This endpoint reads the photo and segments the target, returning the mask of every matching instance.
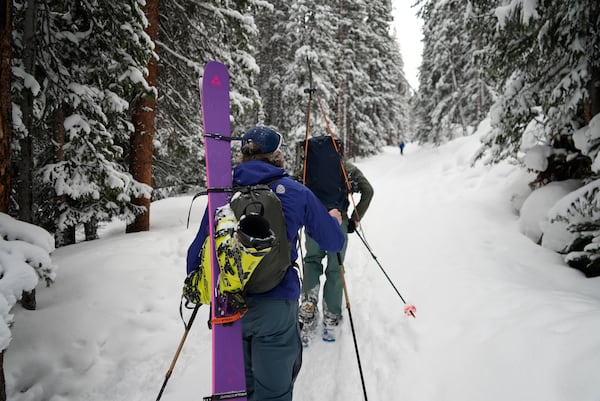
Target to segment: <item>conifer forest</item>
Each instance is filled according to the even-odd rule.
[[[423,50],[418,89],[410,86],[404,75],[402,51],[394,37],[391,0],[118,0],[14,0],[2,2],[1,13],[0,118],[0,212],[42,227],[55,236],[57,247],[74,243],[81,234],[87,241],[96,238],[99,224],[118,218],[128,221],[127,232],[149,230],[150,201],[204,187],[202,129],[198,85],[204,65],[212,59],[227,64],[232,82],[231,115],[233,135],[239,135],[252,125],[263,124],[277,128],[291,146],[309,135],[327,134],[327,124],[344,143],[347,157],[367,157],[400,140],[438,145],[456,137],[470,135],[483,120],[492,126],[476,157],[491,164],[507,158],[523,164],[524,142],[544,146],[548,163],[532,186],[575,177],[594,184],[599,172],[595,162],[599,139],[591,135],[585,146],[575,147],[573,134],[591,124],[600,110],[600,3],[595,0],[467,0],[415,0],[414,8],[423,22]],[[596,237],[597,186],[592,185],[563,218],[573,223],[573,229]],[[294,164],[294,146],[287,147],[286,158]],[[307,89],[315,89],[310,105]]]
[[[229,67],[232,136],[237,136],[260,123],[274,128],[284,136],[286,167],[293,172],[298,159],[296,145],[309,136],[333,134],[343,142],[346,158],[364,158],[382,153],[383,147],[407,142],[435,148],[457,138],[474,135],[481,126],[487,127],[471,163],[495,164],[508,161],[533,173],[532,191],[554,182],[573,180],[574,191],[552,212],[552,222],[561,222],[571,235],[559,250],[567,264],[584,272],[589,278],[600,274],[600,0],[82,0],[0,0],[0,285],[6,290],[0,296],[5,342],[0,342],[0,401],[6,400],[2,363],[10,339],[11,307],[19,300],[25,309],[35,309],[36,280],[49,283],[55,278],[47,255],[56,248],[98,238],[99,227],[113,220],[126,221],[126,233],[150,230],[151,201],[184,194],[192,194],[206,187],[199,84],[205,64],[214,59]],[[410,2],[422,24],[422,56],[417,87],[405,77],[403,55],[393,23],[394,2]],[[43,263],[26,257],[16,260],[9,245],[27,238],[9,238],[5,229],[15,227],[14,220],[45,230]],[[6,285],[5,268],[12,263],[22,279]]]

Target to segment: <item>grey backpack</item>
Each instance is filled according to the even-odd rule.
[[[249,295],[262,293],[270,290],[280,283],[291,263],[290,245],[287,238],[285,220],[280,200],[267,184],[259,184],[250,186],[234,187],[234,193],[229,204],[238,222],[237,235],[241,244],[253,249],[271,248],[250,273],[250,277],[245,284],[242,292]],[[244,262],[241,270],[245,269]]]

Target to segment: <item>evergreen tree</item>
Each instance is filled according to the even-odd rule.
[[[11,74],[12,46],[12,3],[3,3],[0,12],[0,91],[3,95],[0,99],[0,213],[7,213],[9,208],[11,187],[10,183],[11,179],[11,154],[10,150],[11,144],[12,130],[10,125],[11,117],[11,101],[10,90]],[[0,399],[2,399],[4,385],[3,380],[0,384]],[[0,374],[0,380],[4,377]]]
[[[155,177],[159,197],[188,190],[193,186],[202,185],[204,177],[202,125],[198,83],[205,64],[211,60],[219,60],[228,66],[231,82],[231,110],[234,121],[231,129],[240,132],[249,124],[254,124],[260,105],[260,100],[254,81],[258,68],[253,55],[254,51],[253,45],[257,30],[253,16],[258,9],[262,10],[268,3],[253,1],[224,2],[220,1],[201,2],[189,1],[162,1],[160,5],[160,31],[158,44],[161,50],[159,62],[158,104]]]
[[[485,27],[478,22],[480,9],[475,9],[472,3],[456,0],[443,1],[437,0],[429,0],[421,3],[420,15],[423,19],[424,41],[423,61],[420,70],[419,98],[417,104],[419,119],[417,127],[418,141],[439,144],[458,136],[469,135],[477,125],[485,116],[494,95],[494,85],[483,72],[482,59],[479,55],[484,47]]]
[[[387,144],[391,133],[399,129],[405,116],[403,110],[407,110],[407,92],[408,86],[402,74],[402,59],[390,34],[391,4],[386,0],[365,2],[360,0],[341,1],[340,41],[341,45],[340,68],[341,84],[338,89],[340,94],[338,101],[338,123],[342,126],[348,149],[347,153],[351,156],[366,156],[376,153],[383,145]]]
[[[370,86],[368,70],[369,52],[367,38],[369,34],[369,27],[364,23],[368,17],[368,11],[366,3],[361,0],[342,0],[340,4],[340,24],[339,29],[340,51],[338,67],[338,91],[337,107],[338,117],[337,122],[346,147],[346,153],[349,157],[370,154],[384,142],[379,140],[375,124],[369,112],[370,98],[375,95]]]
[[[291,50],[286,24],[290,19],[290,3],[284,0],[272,0],[272,7],[263,11],[256,16],[256,21],[260,31],[256,37],[256,60],[259,70],[256,83],[262,101],[256,122],[274,127],[287,138],[290,127],[286,125],[286,114],[283,109],[283,83],[288,65],[293,56]]]
[[[598,168],[594,162],[597,155],[597,137],[598,117],[592,118],[600,112],[600,37],[598,30],[600,18],[600,3],[589,0],[579,0],[567,3],[551,0],[543,2],[498,2],[489,14],[482,16],[486,23],[494,28],[494,36],[485,53],[488,67],[487,73],[502,84],[502,90],[491,111],[491,121],[494,128],[484,140],[484,150],[480,155],[486,155],[488,161],[495,162],[508,158],[517,158],[533,144],[545,147],[548,163],[544,171],[539,171],[533,187],[571,178],[582,178],[586,185],[563,198],[549,213],[552,223],[565,224],[573,240],[557,251],[566,253],[567,264],[582,270],[588,276],[600,274],[598,251],[594,244],[598,241]],[[473,3],[487,5],[488,1],[480,0]],[[530,137],[533,130],[535,137]]]
[[[408,132],[408,115],[409,107],[408,103],[410,88],[403,74],[404,65],[398,44],[390,34],[390,25],[392,21],[392,6],[390,0],[383,0],[368,3],[368,19],[365,24],[370,27],[370,36],[368,40],[371,54],[367,63],[369,78],[374,95],[370,101],[369,107],[378,131],[379,140],[385,140],[387,144],[397,142],[398,138],[406,136]]]
[[[23,175],[31,174],[32,206],[36,213],[31,219],[52,231],[69,231],[68,239],[58,242],[74,242],[74,228],[81,223],[94,225],[117,216],[130,220],[138,210],[130,202],[131,198],[143,194],[149,195],[149,188],[135,182],[125,168],[123,146],[131,131],[128,113],[128,97],[135,87],[145,84],[141,67],[149,57],[150,44],[143,30],[143,14],[137,1],[122,2],[118,5],[103,3],[93,4],[70,1],[51,2],[30,0],[27,4],[19,3],[15,17],[16,32],[15,49],[15,80],[13,85],[16,107],[15,136],[18,143],[15,158],[25,160],[18,171],[17,177],[22,186],[28,182],[22,179]],[[30,38],[32,28],[36,34]],[[19,207],[28,207],[20,202]]]
[[[535,3],[515,2],[497,7],[487,19],[496,29],[497,34],[487,51],[489,74],[497,76],[503,90],[494,107],[493,117],[494,133],[484,140],[486,147],[490,149],[491,160],[496,161],[509,157],[515,157],[520,150],[521,138],[527,126],[536,120],[544,125],[544,135],[538,140],[550,146],[586,123],[600,110],[600,100],[593,101],[594,83],[599,81],[600,52],[598,26],[600,15],[600,5],[594,0],[579,0],[567,3],[556,0]]]
[[[335,63],[337,43],[335,39],[336,31],[336,17],[334,11],[328,2],[316,2],[312,0],[301,0],[290,6],[290,20],[285,26],[291,45],[291,57],[283,76],[283,109],[287,110],[285,123],[288,128],[291,141],[303,141],[306,135],[307,117],[310,96],[305,90],[310,88],[315,90],[312,98],[309,135],[329,135],[325,118],[336,136],[333,114],[330,105],[336,95]]]
[[[360,0],[330,1],[300,0],[292,3],[275,0],[273,11],[261,17],[258,61],[261,70],[259,84],[261,96],[264,100],[264,122],[282,131],[288,142],[292,143],[304,140],[308,121],[310,125],[310,135],[328,134],[327,124],[336,137],[342,138],[348,155],[366,155],[374,153],[384,144],[391,133],[400,130],[406,119],[407,85],[402,76],[402,60],[396,43],[390,35],[391,7],[389,0],[366,2]],[[310,120],[307,121],[309,94],[305,91],[312,86],[315,90],[310,110]],[[274,18],[271,26],[266,22]]]

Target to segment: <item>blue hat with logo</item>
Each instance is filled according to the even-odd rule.
[[[256,147],[253,152],[255,154],[264,154],[273,152],[279,149],[283,144],[283,138],[281,134],[272,128],[264,126],[257,126],[248,130],[242,137],[242,147],[248,144],[254,144]]]

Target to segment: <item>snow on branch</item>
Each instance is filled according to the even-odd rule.
[[[521,21],[526,25],[531,19],[535,19],[539,18],[536,8],[537,8],[538,0],[510,0],[500,7],[497,7],[494,13],[498,21],[499,28],[503,28],[508,20],[513,16],[520,12],[521,16]]]
[[[590,121],[589,125],[577,130],[573,135],[574,145],[583,152],[582,153],[588,156],[592,159],[592,170],[597,173],[600,172],[600,159],[599,155],[600,149],[600,114],[598,114]]]
[[[55,242],[53,236],[41,227],[17,220],[3,213],[0,213],[0,236],[8,241],[17,240],[26,241],[43,249],[49,253],[55,250]]]
[[[565,221],[571,224],[583,223],[589,221],[596,221],[600,219],[600,198],[598,194],[600,190],[600,178],[572,192],[560,200],[549,212],[549,217],[551,221]]]
[[[55,266],[53,266],[49,255],[55,248],[54,238],[45,230],[40,227],[20,221],[0,212],[0,350],[7,349],[11,339],[10,327],[13,321],[13,316],[10,312],[12,308],[20,298],[23,292],[33,290],[36,286],[39,278],[44,279],[48,285],[55,279]]]
[[[8,255],[18,259],[20,263],[24,263],[32,268],[39,278],[44,280],[48,286],[54,281],[56,268],[53,264],[49,255],[55,248],[55,244],[54,237],[42,228],[28,223],[17,220],[5,214],[0,213],[0,253]],[[0,277],[0,282],[2,281],[2,277]]]

